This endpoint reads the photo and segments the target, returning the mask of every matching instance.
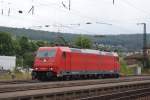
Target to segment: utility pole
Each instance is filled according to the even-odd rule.
[[[139,23],[136,25],[143,25],[143,67],[148,67],[148,63],[147,50],[147,40],[146,36],[147,38],[146,29],[146,23]]]

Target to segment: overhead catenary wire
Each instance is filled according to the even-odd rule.
[[[122,1],[129,6],[138,11],[147,15],[150,15],[150,12],[148,12],[138,7],[137,7],[129,1],[127,0],[120,0]]]
[[[120,28],[127,31],[133,31],[122,27],[120,27],[120,25],[117,25],[117,24],[105,23],[105,22],[100,22],[100,21],[97,21],[97,19],[94,18],[91,18],[92,17],[84,16],[84,15],[80,14],[80,12],[73,9],[71,10],[71,13],[75,14],[75,15],[79,15],[80,17],[82,17],[82,18],[87,18],[87,19],[93,20],[97,24],[111,25],[112,26],[118,27],[119,30]],[[77,30],[83,31],[88,33],[94,33],[94,32],[89,32],[90,31],[82,30],[82,29],[77,29]],[[70,27],[67,27],[67,28],[71,28],[72,30],[73,28]],[[90,24],[91,22],[89,22]],[[97,34],[96,32],[95,34]],[[75,13],[76,12],[76,13]],[[74,30],[75,30],[75,29]]]
[[[83,32],[91,34],[99,34],[94,32],[93,32],[85,30],[86,29],[77,29],[77,28],[66,25],[62,25],[62,27],[63,27],[77,31]],[[81,33],[80,32],[80,34],[81,34]]]
[[[93,24],[93,23],[96,23],[96,24],[112,25],[112,23],[109,22],[107,23],[107,19],[104,19],[104,21],[102,21],[100,19],[102,19],[102,18],[97,19],[97,18],[92,17],[88,15],[85,15],[79,11],[75,10],[75,9],[71,8],[71,10],[69,11],[68,10],[64,10],[64,9],[60,8],[60,4],[59,7],[57,7],[57,11],[58,9],[60,10],[61,9],[61,11],[63,11],[69,13],[69,14],[73,14],[82,18],[82,19],[88,19],[88,21],[87,22],[89,22]],[[34,9],[33,9],[33,5],[29,11],[29,14],[32,11],[32,14],[34,14]],[[52,7],[52,6],[49,6],[49,5],[53,5],[53,4],[43,4],[44,7],[45,5],[49,7]],[[36,4],[34,6],[40,5],[40,4],[38,4],[36,5]],[[56,5],[56,4],[54,4],[55,6],[58,6],[58,4]],[[82,25],[82,23],[79,23],[80,25]],[[33,1],[33,0],[32,0]],[[53,7],[54,7],[54,6]]]
[[[96,19],[95,22],[96,24],[100,24],[111,25],[111,24],[103,22],[98,22]],[[89,33],[95,33],[93,32],[89,32],[85,30],[80,29],[76,29],[82,31]],[[40,5],[45,6],[50,6],[47,4],[41,4],[41,2],[38,6]],[[65,12],[67,11],[62,10],[64,9],[58,8],[57,7],[57,11],[58,9]],[[75,13],[73,12],[72,11],[71,9],[71,12],[72,13]],[[66,5],[62,5],[65,6],[66,8]],[[90,19],[94,20],[91,18],[90,18]],[[62,3],[63,3],[63,2],[62,1]],[[83,17],[82,16],[82,18],[83,18]],[[85,17],[84,16],[84,18],[85,18]],[[89,17],[88,18],[89,20]],[[96,23],[96,21],[97,21],[97,22]],[[74,30],[75,30],[75,29],[74,28]]]
[[[87,18],[91,20],[93,20],[94,19],[94,21],[98,21],[93,18],[90,18],[88,16],[84,16],[82,18]],[[104,23],[104,22],[94,22],[98,24],[106,24],[107,25],[107,23]],[[32,10],[33,11],[33,5],[32,8],[29,10],[29,12]],[[82,15],[79,15],[78,13],[75,13],[77,15],[81,17]],[[92,33],[91,31],[90,33]],[[32,0],[33,1],[33,0]],[[73,12],[74,13],[74,12]],[[32,13],[33,14],[33,13]],[[86,31],[87,32],[87,31]],[[88,33],[89,33],[89,32]]]
[[[43,25],[39,26],[30,26],[30,28],[40,28],[47,27],[47,28],[51,26],[53,27],[57,27],[59,29],[55,32],[60,32],[60,27],[61,29],[64,28],[71,29],[72,30],[86,33],[93,34],[91,33],[96,34],[97,34],[97,33],[85,30],[86,29],[76,29],[78,28],[73,26],[75,25],[80,26],[80,24],[70,24],[66,25],[64,24],[58,23],[54,25],[45,25],[41,26]]]
[[[128,1],[130,0],[113,0],[113,6],[116,2],[117,1],[118,1],[119,6],[121,3],[124,7],[126,5],[135,10],[139,12],[140,13],[146,14],[148,17],[150,14],[150,12],[147,11],[142,8],[139,7],[132,3],[133,0],[131,1],[132,0]],[[138,18],[126,19],[127,21],[125,22],[132,22],[132,20],[138,19],[142,20],[140,19],[148,19],[149,21],[150,18],[145,18],[138,16],[136,17]],[[118,20],[114,19],[116,20],[112,19],[109,21],[112,21],[117,22],[122,20]],[[136,2],[136,1],[135,0],[135,2]],[[117,5],[116,4],[116,6],[117,6]]]
[[[60,8],[57,8],[55,7],[58,10],[58,9],[64,12],[66,12],[70,14],[70,13],[80,17],[84,19],[88,19],[91,20],[93,22],[97,23],[97,24],[105,24],[108,25],[108,24],[112,24],[105,21],[99,21],[99,19],[103,19],[106,20],[106,19],[103,18],[99,18],[99,19],[88,16],[81,13],[80,11],[77,11],[77,10],[73,9],[70,12],[68,12],[67,11]],[[43,3],[35,4],[35,6],[39,6],[42,5],[42,6],[52,7],[52,5],[58,6],[58,4],[55,3],[51,3],[51,4],[42,4]],[[31,7],[31,9],[29,10],[30,13],[32,11],[32,14],[34,13],[34,6]],[[32,0],[33,1],[33,0]],[[53,6],[54,7],[54,6]]]
[[[80,12],[78,12],[73,9],[67,13],[71,13],[73,14],[79,16],[85,19],[86,18],[92,20],[92,21],[96,21],[95,23],[98,24],[112,25],[113,24],[105,23],[105,22],[98,22],[97,19],[94,18],[92,18],[88,16],[84,16],[84,15],[80,14]],[[80,31],[83,31],[87,33],[94,33],[94,32],[88,32],[86,30],[82,30],[82,29],[74,29],[70,27],[67,27],[67,28],[73,29],[73,30],[80,30]],[[54,8],[56,8],[57,10],[60,10],[64,12],[67,12],[67,11],[60,8],[57,8],[53,6]],[[39,4],[43,6],[49,6],[49,4],[44,4],[44,5],[43,4]],[[121,27],[119,25],[114,25],[118,27]],[[122,29],[126,30],[125,28],[121,28]],[[62,27],[62,26],[61,27]],[[64,26],[63,26],[64,27]],[[65,26],[66,27],[66,26]],[[119,28],[120,29],[120,28]],[[129,30],[128,31],[129,31]]]
[[[73,9],[73,7],[68,13],[68,11],[63,9],[59,7],[60,6],[55,4],[53,5],[52,3],[53,6],[50,5],[52,4],[47,4],[39,3],[38,6],[43,6],[52,7],[60,11],[66,12],[66,13],[75,15],[80,17],[80,18],[92,20],[94,22],[100,24],[100,23],[108,25],[108,24],[112,24],[107,22],[101,21],[98,20],[98,19],[91,17],[90,17],[86,15],[81,14],[81,12]],[[61,5],[64,7],[62,8],[67,8],[67,7],[62,1],[60,5]],[[99,19],[104,19],[102,18],[101,18]],[[53,7],[56,6],[58,7]],[[62,3],[63,3],[63,4],[62,5]]]
[[[97,20],[96,18],[91,18],[91,17],[89,18],[89,16],[84,16],[84,15],[82,16],[82,14],[79,11],[74,12],[75,10],[73,11],[73,13],[76,13],[76,15],[79,15],[80,17],[84,17],[93,20],[94,19],[95,20],[95,19]],[[34,9],[33,9],[34,7],[32,6],[31,9],[29,11],[30,12],[31,10],[34,12]],[[51,5],[57,5],[58,6],[58,4],[55,3],[55,4],[53,3]],[[126,2],[126,0],[123,0],[123,3],[125,1]],[[47,6],[49,6],[49,4],[47,4]],[[115,2],[115,0],[112,1]],[[46,6],[46,5],[43,5],[43,6]],[[102,19],[101,17],[100,19]],[[33,3],[33,0],[32,0]],[[131,4],[130,4],[131,7]],[[136,7],[136,8],[138,8]],[[33,5],[33,4],[32,4]],[[134,7],[135,8],[135,7]],[[68,12],[69,13],[69,12]],[[79,13],[78,12],[79,12]],[[79,14],[80,14],[80,15]]]

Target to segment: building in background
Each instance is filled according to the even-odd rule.
[[[16,65],[16,56],[0,56],[0,70],[12,70]]]

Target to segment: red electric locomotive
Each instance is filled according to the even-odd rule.
[[[119,77],[119,68],[120,70],[119,59],[117,53],[107,52],[100,51],[96,50],[86,49],[81,49],[65,47],[40,47],[37,52],[37,54],[35,58],[32,74],[33,79],[43,80],[43,79],[62,78],[80,78],[87,77],[85,78],[92,77],[109,77],[107,76],[114,77]]]

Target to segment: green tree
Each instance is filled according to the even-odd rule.
[[[32,53],[25,53],[23,56],[23,65],[26,69],[28,67],[32,67],[34,59],[34,57]]]
[[[132,68],[128,67],[127,63],[126,62],[123,58],[120,58],[120,74],[125,75],[132,75],[133,73],[133,72]]]
[[[21,51],[19,52],[21,56],[25,53],[30,51],[30,46],[29,39],[27,37],[23,36],[19,39],[19,43],[21,47]]]
[[[91,48],[92,46],[92,42],[89,38],[82,36],[78,37],[77,37],[75,41],[75,45],[79,48]]]
[[[19,52],[21,52],[21,47],[18,40],[16,39],[14,40],[13,41],[13,45],[16,57],[17,56],[19,56]]]
[[[31,41],[30,44],[30,50],[31,52],[35,52],[37,50],[38,46],[35,41]]]
[[[13,41],[10,34],[9,33],[1,32],[0,33],[0,55],[5,55],[10,56],[15,54],[14,45],[13,46]]]
[[[37,42],[36,40],[36,45],[39,47],[48,46],[49,45],[46,41],[38,40]]]

